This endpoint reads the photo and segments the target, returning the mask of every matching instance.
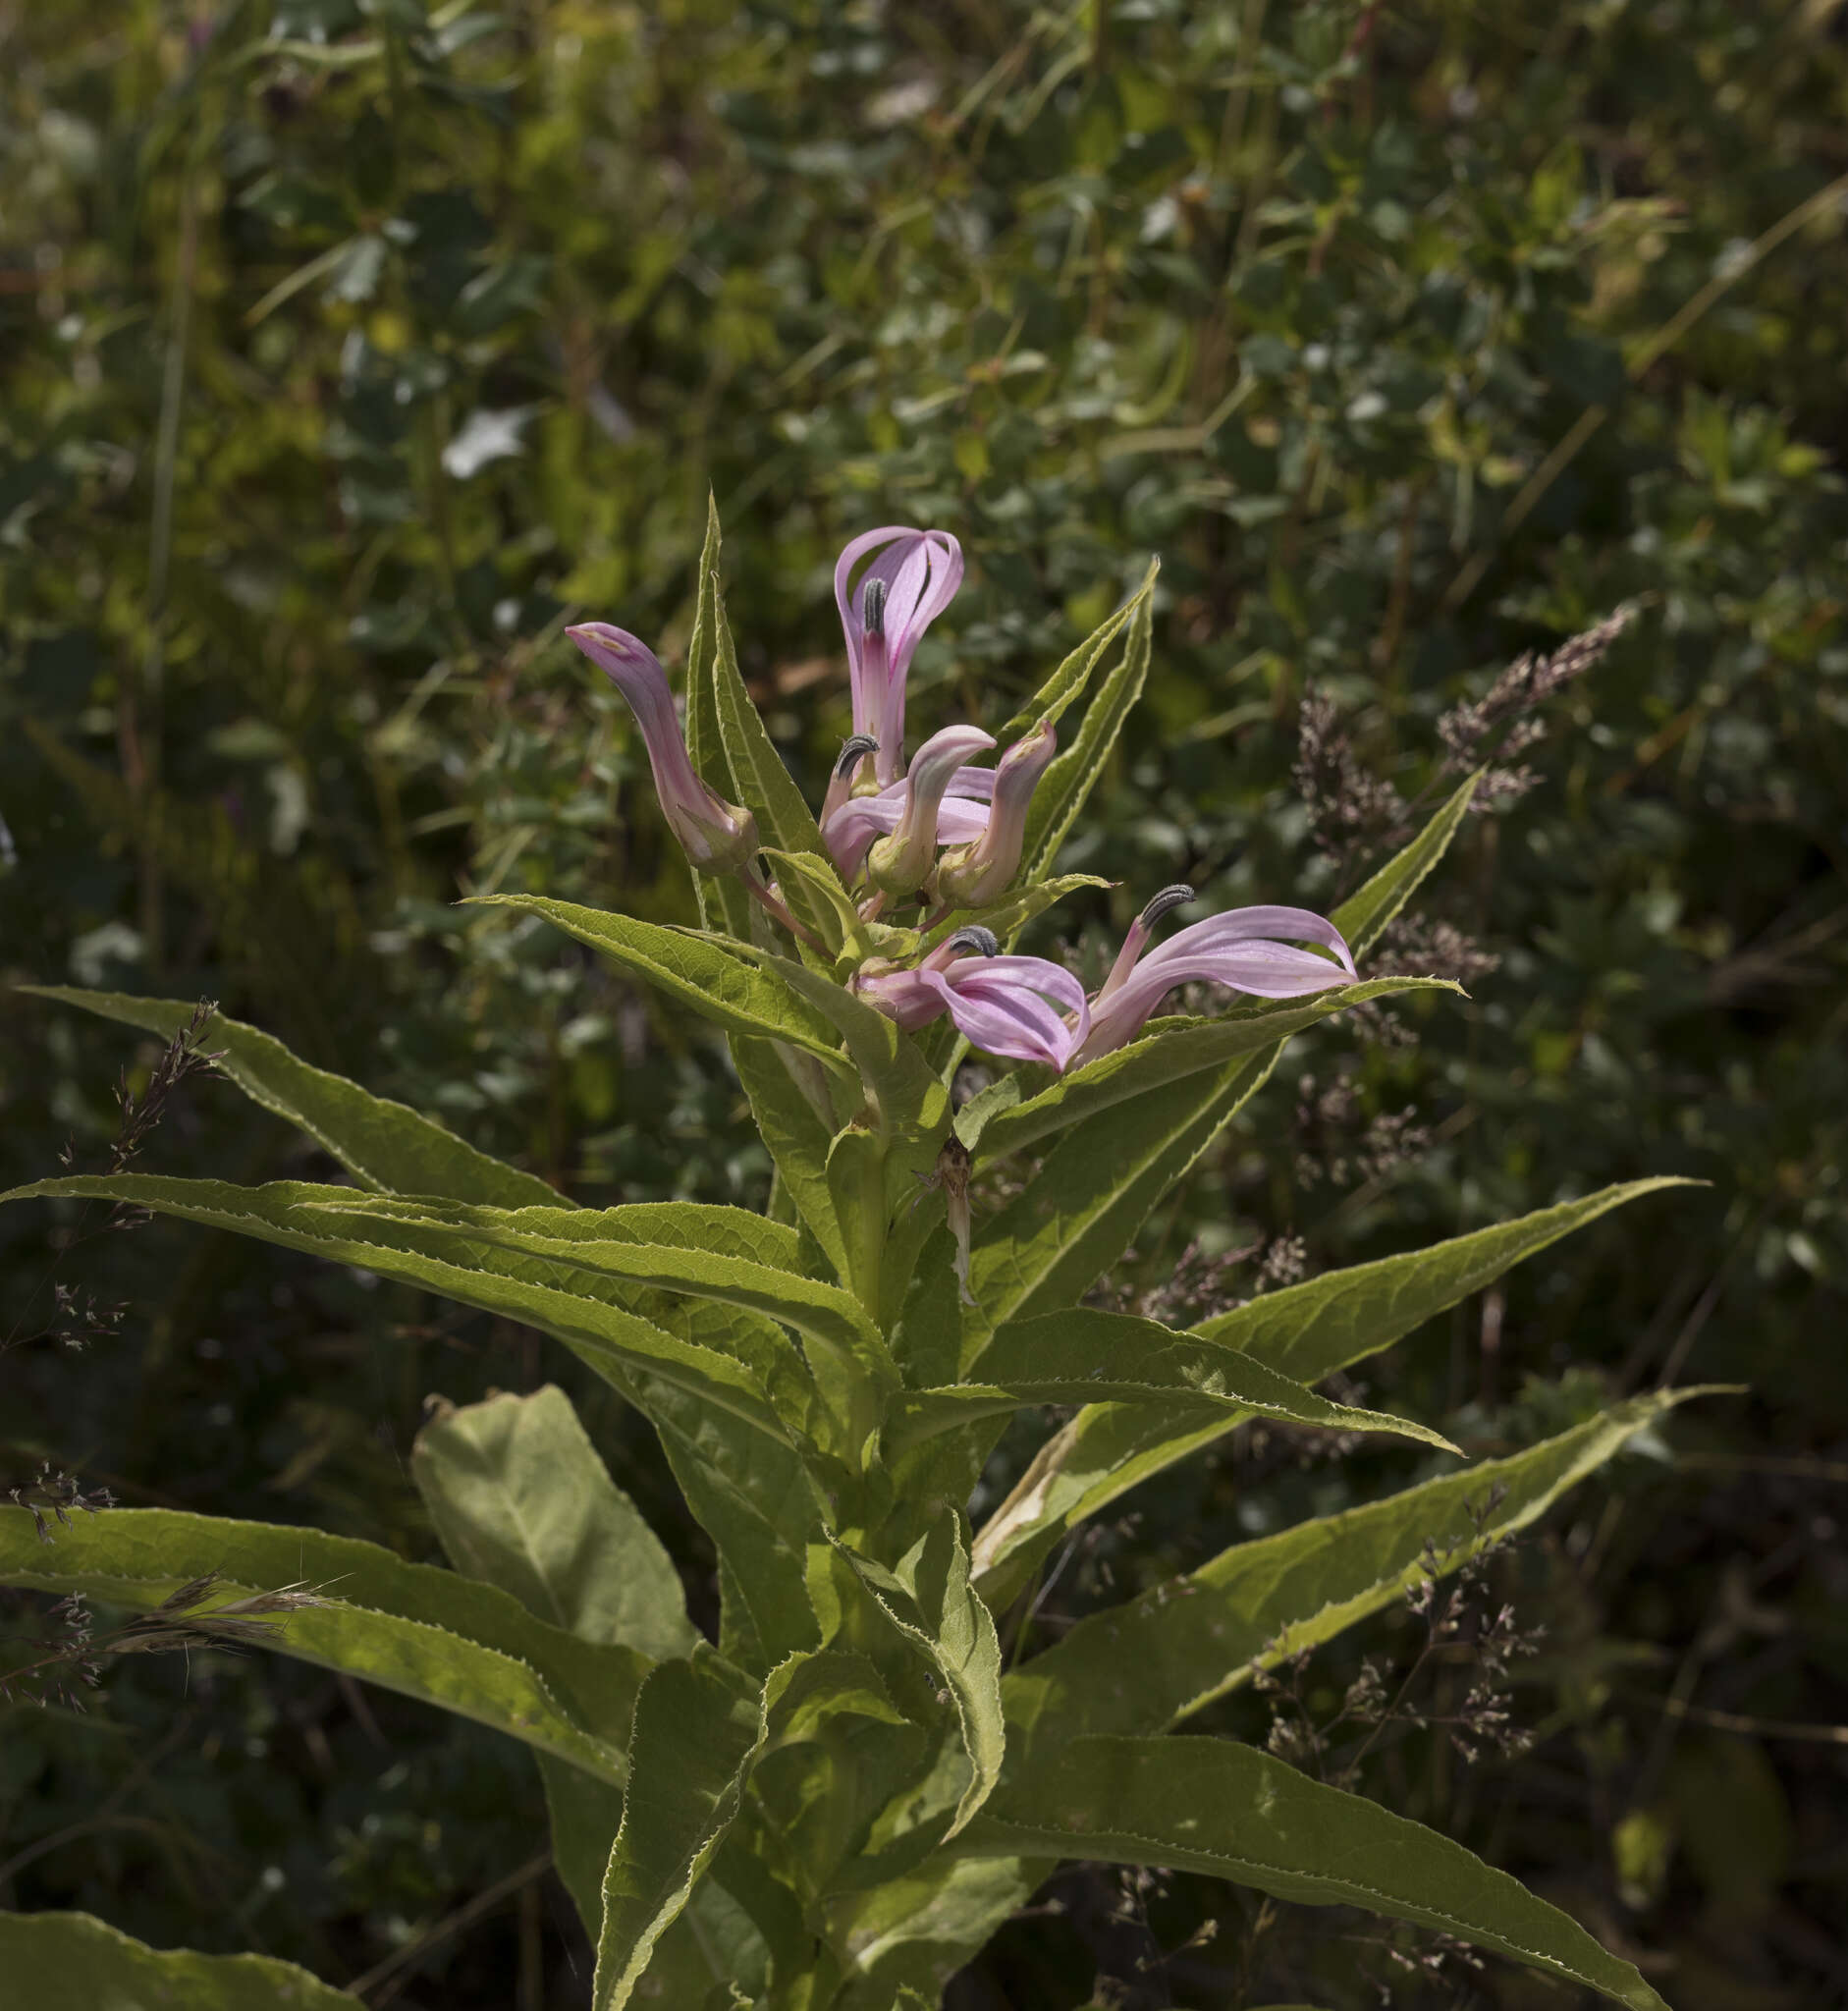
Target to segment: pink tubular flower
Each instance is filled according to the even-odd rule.
[[[612,679],[631,707],[640,728],[664,815],[693,867],[715,876],[746,865],[759,846],[755,823],[749,811],[724,802],[699,777],[691,764],[665,673],[654,654],[632,634],[606,623],[587,623],[566,629],[567,636]]]
[[[855,978],[854,990],[908,1031],[915,1031],[947,1012],[959,1030],[982,1052],[1006,1059],[1042,1062],[1063,1072],[1090,1029],[1089,1011],[1079,981],[1063,967],[1036,957],[1000,955],[996,936],[982,927],[958,930],[916,968]]]
[[[1087,1062],[1123,1046],[1134,1037],[1169,991],[1185,982],[1206,981],[1258,997],[1286,998],[1310,995],[1355,977],[1355,963],[1343,938],[1331,922],[1304,909],[1282,906],[1257,906],[1225,911],[1190,926],[1145,956],[1142,951],[1160,917],[1193,897],[1192,889],[1175,885],[1156,895],[1133,924],[1110,975],[1091,1003],[1091,1023],[1076,1059]],[[1324,945],[1339,962],[1295,946],[1304,940]]]
[[[1012,882],[1020,866],[1028,808],[1036,786],[1057,751],[1057,736],[1052,721],[1042,720],[1005,754],[993,775],[991,811],[981,838],[945,853],[938,866],[935,892],[939,900],[951,907],[977,907],[999,899]]]
[[[964,568],[959,542],[947,532],[889,525],[860,535],[844,548],[836,566],[835,591],[847,645],[854,734],[869,735],[876,743],[875,774],[882,787],[897,780],[902,756],[906,679],[911,659],[928,625],[947,607],[961,583]]]
[[[943,728],[920,747],[907,769],[901,809],[895,827],[871,845],[865,860],[867,879],[882,893],[902,898],[916,894],[933,872],[943,803],[956,771],[976,754],[995,745],[992,736],[972,725]]]

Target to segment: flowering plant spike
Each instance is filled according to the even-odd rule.
[[[1203,1705],[1527,1523],[1690,1391],[1642,1396],[1478,1470],[1426,1422],[1344,1405],[1315,1388],[1601,1213],[1671,1182],[1644,1180],[1381,1263],[1288,1286],[1186,1329],[1086,1302],[1150,1215],[1237,1114],[1291,1035],[1364,999],[1456,990],[1437,978],[1363,977],[1368,949],[1445,851],[1474,782],[1331,917],[1286,904],[1223,909],[1156,941],[1185,886],[1154,894],[1099,987],[1012,942],[1062,897],[1100,882],[1051,876],[1149,665],[1155,572],[1006,727],[1006,751],[976,723],[940,724],[904,761],[905,671],[962,578],[961,547],[946,531],[888,527],[852,540],[836,571],[854,726],[815,816],[748,701],[723,619],[716,516],[702,557],[687,698],[690,750],[654,653],[600,621],[569,631],[633,706],[666,819],[699,873],[711,927],[679,928],[520,892],[481,901],[550,921],[723,1037],[776,1170],[766,1211],[678,1202],[584,1208],[410,1111],[299,1061],[266,1033],[218,1017],[209,1034],[222,1072],[343,1163],[347,1181],[251,1187],[133,1172],[43,1180],[7,1198],[106,1199],[299,1249],[540,1331],[645,1415],[720,1563],[717,1639],[688,1619],[677,1571],[557,1388],[433,1409],[412,1465],[453,1571],[348,1539],[155,1509],[110,1509],[40,1539],[27,1509],[0,1506],[0,1582],[148,1606],[213,1572],[237,1599],[306,1581],[318,1603],[277,1615],[271,1646],[464,1713],[530,1747],[546,1781],[555,1861],[596,1949],[592,2005],[869,2011],[928,2002],[1065,1857],[1193,1869],[1300,1903],[1353,1905],[1445,1932],[1640,2011],[1663,2011],[1651,1984],[1569,1916],[1433,1831],[1230,1738],[1178,1731]],[[1131,1486],[1255,1419],[1419,1442],[1434,1476],[1343,1517],[1237,1545],[1185,1578],[1080,1623],[1046,1653],[1003,1656],[1017,1600],[1046,1554]],[[978,1484],[1009,1420],[1062,1407],[1022,1481],[977,1527]],[[121,1937],[83,1949],[126,2003],[158,1972],[177,2002],[193,1971]],[[192,1022],[190,1003],[49,990],[48,996],[170,1038]],[[1152,1017],[1178,986],[1241,995],[1238,1011]],[[304,1978],[249,1972],[277,2001],[350,2001]],[[988,1086],[957,1103],[961,1040],[984,1056]],[[985,1174],[1006,1161],[1012,1197],[986,1199]],[[1060,759],[1054,720],[1086,707]],[[32,1928],[40,1949],[87,1930]]]

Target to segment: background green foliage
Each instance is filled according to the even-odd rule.
[[[1832,455],[1848,424],[1848,267],[1841,258],[1848,22],[1831,1],[1569,0],[1551,9],[1118,0],[1060,6],[463,0],[71,0],[0,14],[0,975],[203,996],[591,1200],[763,1197],[769,1169],[717,1046],[541,927],[451,905],[458,892],[537,892],[683,920],[692,898],[622,705],[558,638],[576,611],[683,648],[708,483],[718,494],[742,666],[811,798],[848,717],[828,571],[842,542],[874,522],[941,523],[964,538],[971,579],[918,658],[911,716],[998,721],[1162,555],[1150,696],[1065,862],[1121,883],[1091,911],[1087,956],[1163,882],[1189,878],[1210,899],[1332,903],[1368,856],[1325,857],[1290,783],[1301,698],[1332,697],[1363,766],[1414,796],[1437,779],[1439,713],[1629,599],[1642,612],[1598,670],[1552,704],[1534,793],[1472,824],[1400,954],[1426,969],[1442,921],[1501,959],[1405,1025],[1311,1035],[1118,1280],[1160,1286],[1181,1254],[1299,1236],[1312,1268],[1386,1253],[1643,1172],[1713,1182],[1606,1221],[1397,1350],[1369,1392],[1488,1453],[1557,1430],[1525,1379],[1562,1374],[1581,1411],[1665,1379],[1749,1382],[1750,1397],[1695,1408],[1521,1548],[1500,1590],[1549,1636],[1513,1694],[1536,1750],[1466,1768],[1440,1736],[1385,1744],[1368,1779],[1594,1924],[1686,2011],[1838,2002],[1848,1977],[1843,1745],[1792,1731],[1848,1720],[1844,974],[1848,926],[1848,515]],[[484,1734],[288,1663],[121,1667],[89,1715],[10,1713],[0,1755],[7,1904],[82,1906],[154,1942],[266,1949],[346,1984],[482,1892],[480,1919],[375,1979],[370,2002],[568,2005],[589,1975],[561,1891],[527,1877],[543,1820],[525,1759]],[[306,1521],[438,1554],[404,1463],[424,1398],[563,1379],[711,1620],[710,1557],[638,1422],[519,1331],[269,1252],[152,1226],[48,1253],[44,1219],[6,1221],[7,1330],[45,1329],[55,1280],[130,1308],[85,1353],[27,1340],[1,1359],[4,1482],[50,1458],[130,1500]],[[1396,1965],[1382,1945],[1182,1877],[1151,1892],[1077,1871],[956,1985],[963,2006],[1359,2001],[1528,2003],[1511,1979]],[[1160,1482],[1073,1558],[1034,1623],[1043,1639],[1156,1545],[1164,1573],[1251,1532],[1243,1480],[1281,1467],[1307,1513],[1414,1469],[1405,1447],[1329,1464],[1277,1432]],[[8,1181],[106,1161],[127,1036],[20,995],[0,995],[0,1109]],[[193,1077],[138,1164],[247,1180],[318,1170],[279,1128]],[[1311,1664],[1310,1703],[1332,1715],[1366,1641]],[[1396,1158],[1391,1120],[1413,1110],[1427,1144]],[[1222,1721],[1262,1738],[1262,1699]]]

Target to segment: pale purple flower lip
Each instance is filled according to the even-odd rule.
[[[1225,911],[1189,926],[1146,955],[1141,952],[1153,927],[1167,911],[1192,897],[1191,889],[1173,886],[1155,897],[1133,926],[1109,978],[1093,1000],[1089,1034],[1081,1043],[1080,1060],[1094,1060],[1131,1041],[1169,991],[1187,982],[1212,982],[1260,998],[1291,998],[1326,990],[1355,976],[1355,965],[1345,940],[1330,921],[1307,910],[1284,906],[1255,906]],[[1332,952],[1337,962],[1298,945],[1317,942]]]
[[[656,656],[632,634],[610,624],[593,622],[567,628],[566,634],[621,690],[637,719],[664,814],[692,865],[713,876],[744,865],[759,847],[754,820],[748,811],[727,803],[708,788],[692,767],[665,673]]]
[[[847,645],[854,731],[876,740],[875,773],[882,787],[898,778],[903,736],[906,679],[912,656],[928,625],[949,604],[960,585],[965,568],[959,542],[948,532],[888,525],[862,534],[844,548],[835,570],[835,592]]]
[[[974,1046],[996,1057],[1045,1063],[1062,1072],[1089,1032],[1089,1009],[1078,980],[1063,967],[1036,957],[1000,955],[996,937],[984,927],[958,930],[917,968],[855,979],[855,988],[908,1030],[916,1030],[946,1012]]]
[[[997,954],[986,958],[961,958],[943,973],[926,971],[919,973],[941,993],[951,1020],[976,1048],[996,1057],[1044,1063],[1062,1073],[1089,1033],[1089,1012],[1079,981],[1063,967],[1039,957]]]

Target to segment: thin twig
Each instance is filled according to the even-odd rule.
[[[378,1988],[377,2007],[390,2002],[410,1980],[402,1973],[432,1948],[472,1926],[553,1867],[553,1855],[548,1849],[430,1927],[345,1986],[351,1994],[361,1997]]]
[[[1666,1698],[1643,1700],[1657,1704],[1666,1716],[1747,1736],[1814,1742],[1848,1746],[1848,1725],[1814,1724],[1733,1712],[1693,1705],[1672,1695]]]
[[[174,1838],[184,1838],[204,1856],[212,1854],[184,1827],[149,1817],[130,1815],[98,1815],[85,1818],[49,1834],[35,1839],[0,1865],[0,1886],[36,1860],[67,1843],[98,1832],[129,1830],[148,1832],[172,1846]]]

